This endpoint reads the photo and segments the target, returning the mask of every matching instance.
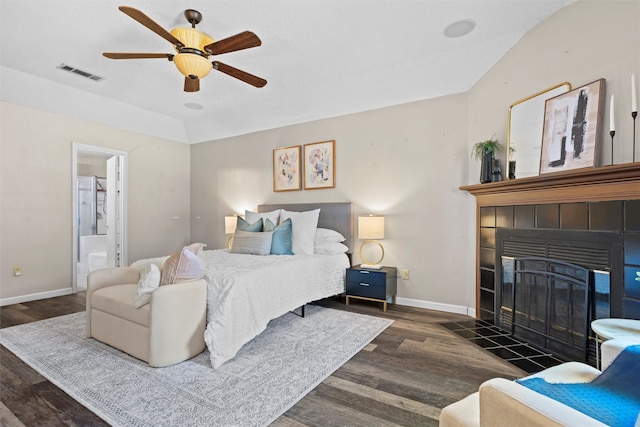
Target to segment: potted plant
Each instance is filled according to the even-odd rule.
[[[476,143],[473,147],[472,155],[476,159],[481,161],[480,183],[492,182],[493,162],[495,158],[495,153],[501,152],[503,148],[501,144],[493,137]]]

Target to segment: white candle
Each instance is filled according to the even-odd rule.
[[[636,75],[632,74],[631,79],[632,103],[632,107],[631,111],[633,112],[637,112],[638,111],[637,106],[636,89],[635,82],[635,76]]]
[[[610,100],[610,131],[615,131],[615,127],[614,108],[614,96],[612,93]]]

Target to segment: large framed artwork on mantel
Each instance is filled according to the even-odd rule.
[[[301,145],[279,148],[273,150],[273,192],[301,190],[301,184],[300,161]]]
[[[596,166],[599,149],[601,120],[604,96],[605,79],[600,79],[593,82],[552,98],[546,100],[545,106],[540,165],[540,174]]]
[[[305,168],[304,189],[306,190],[310,189],[335,188],[335,140],[326,141],[309,144],[304,145],[304,164]]]

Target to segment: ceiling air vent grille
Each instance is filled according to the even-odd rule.
[[[94,81],[100,81],[104,80],[104,77],[101,77],[96,75],[76,68],[63,63],[56,67],[57,68],[83,77]]]

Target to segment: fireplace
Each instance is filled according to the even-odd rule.
[[[595,342],[589,326],[591,321],[599,318],[622,317],[623,289],[622,276],[616,272],[622,271],[623,237],[621,232],[598,232],[563,230],[498,229],[496,233],[496,257],[500,260],[496,265],[497,290],[496,295],[498,308],[495,319],[497,325],[522,340],[567,360],[595,361]]]
[[[567,263],[584,270],[587,277],[586,308],[575,329],[582,331],[586,320],[586,332],[573,331],[568,333],[582,341],[586,338],[586,354],[581,350],[565,350],[566,358],[592,361],[595,350],[588,325],[593,318],[605,317],[640,318],[640,251],[640,162],[628,164],[578,170],[499,182],[460,187],[476,197],[477,215],[476,316],[491,321],[507,330],[515,329],[517,333],[526,334],[539,326],[512,326],[513,296],[511,287],[503,284],[503,265],[512,263],[514,278],[518,275],[515,262],[521,258],[543,258],[549,262]],[[542,346],[556,346],[554,339],[556,330],[565,330],[567,326],[552,325],[547,337],[533,336],[529,339]],[[529,316],[536,320],[541,313]],[[543,275],[538,280],[550,280]],[[558,299],[556,294],[550,301]]]

